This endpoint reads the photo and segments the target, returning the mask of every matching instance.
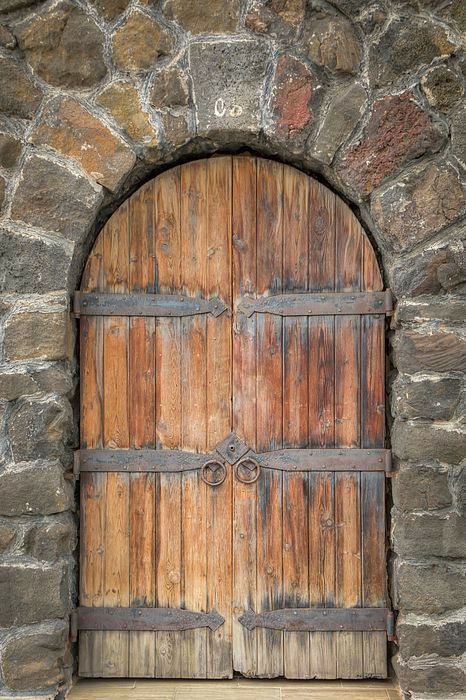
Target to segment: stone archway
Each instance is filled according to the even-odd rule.
[[[63,477],[70,466],[74,442],[73,405],[75,358],[68,298],[78,283],[84,261],[98,231],[118,204],[150,177],[171,164],[218,151],[230,152],[248,148],[320,176],[353,205],[379,250],[387,280],[398,300],[393,339],[393,360],[398,372],[392,387],[393,446],[398,474],[393,481],[392,541],[392,590],[398,617],[399,654],[395,663],[402,687],[411,693],[460,691],[463,683],[457,638],[461,617],[458,607],[464,585],[458,561],[463,555],[462,519],[460,394],[465,363],[464,339],[459,329],[465,263],[461,235],[464,212],[460,170],[464,163],[464,140],[461,128],[463,91],[460,30],[463,19],[459,2],[386,2],[367,7],[356,0],[336,0],[321,7],[299,0],[269,3],[216,0],[191,10],[188,4],[170,0],[152,5],[88,0],[38,3],[31,0],[8,0],[0,12],[0,166],[2,293],[0,392],[2,405],[0,488],[0,658],[2,691],[53,689],[69,680],[72,663],[67,642],[69,613],[75,596],[74,550],[76,538],[72,484]]]

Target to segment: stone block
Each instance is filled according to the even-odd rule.
[[[91,183],[85,177],[72,172],[68,168],[45,157],[31,154],[25,162],[16,191],[13,198],[11,219],[44,229],[60,233],[66,238],[76,241],[82,241],[93,223],[102,199],[102,191],[100,187]]]
[[[440,700],[445,700],[453,693],[463,693],[466,681],[465,672],[458,666],[429,656],[425,659],[414,662],[402,663],[399,657],[393,661],[398,680],[402,688],[409,693],[419,693],[418,697],[436,697]]]
[[[462,432],[458,427],[452,428],[445,427],[441,424],[430,423],[406,422],[397,418],[394,422],[392,429],[392,449],[395,456],[402,460],[420,460],[433,459],[452,464],[458,464],[464,457],[466,449],[466,432]]]
[[[15,406],[8,420],[8,433],[14,460],[18,462],[39,459],[63,458],[65,463],[67,462],[67,450],[72,442],[73,430],[73,421],[72,410],[68,400],[64,398],[43,399],[29,398],[20,402]]]
[[[147,15],[139,11],[133,11],[127,18],[122,26],[115,31],[112,37],[112,48],[113,60],[118,68],[134,72],[145,71],[153,68],[157,60],[166,56],[172,51],[175,42],[173,38],[164,27]]]
[[[1,471],[0,476],[0,515],[4,516],[37,515],[48,515],[65,511],[73,507],[73,489],[70,483],[63,478],[63,468],[58,461],[52,462],[37,462],[28,464],[12,471]]]
[[[18,563],[15,559],[15,563],[0,562],[0,627],[9,627],[25,625],[57,618],[64,618],[67,613],[69,605],[68,597],[69,593],[68,568],[66,564],[60,563],[48,565],[34,566],[28,563]]]
[[[175,21],[187,31],[193,34],[210,33],[208,34],[234,32],[238,25],[240,10],[240,0],[210,0],[209,2],[197,3],[186,2],[185,0],[164,0],[163,5],[163,12],[167,18]]]
[[[12,33],[4,26],[0,24],[0,46],[7,49],[14,49],[17,43],[16,39]],[[0,7],[0,14],[2,10]]]
[[[429,618],[412,615],[398,617],[397,626],[397,635],[402,655],[406,660],[413,656],[417,657],[434,654],[442,657],[455,656],[461,656],[464,650],[466,635],[466,621],[459,615],[452,615],[446,618]]]
[[[318,77],[310,71],[306,65],[294,57],[287,55],[283,55],[279,57],[272,85],[272,94],[270,107],[273,130],[281,137],[287,139],[299,138],[314,119],[313,109],[321,87]]]
[[[386,178],[401,170],[405,164],[426,154],[438,151],[445,143],[446,135],[432,120],[429,116],[415,101],[412,92],[408,91],[401,95],[387,96],[375,102],[368,122],[363,131],[358,143],[345,150],[340,156],[335,170],[349,188],[362,195],[367,195]]]
[[[344,89],[339,89],[330,103],[318,134],[310,145],[310,154],[319,161],[329,165],[333,160],[335,153],[345,142],[353,131],[362,115],[367,96],[366,91],[360,83],[355,83]]]
[[[48,366],[44,366],[39,369],[32,371],[32,376],[39,389],[44,392],[57,394],[63,396],[72,394],[74,386],[73,381],[73,375],[71,369],[67,366],[59,364],[51,364]]]
[[[71,251],[60,245],[49,240],[31,236],[24,232],[0,230],[0,291],[11,293],[43,293],[67,288],[69,270],[71,263]]]
[[[396,553],[405,556],[409,556],[415,553],[416,557],[434,556],[456,558],[466,558],[466,519],[453,512],[441,515],[424,513],[410,513],[398,512],[394,509],[392,513],[392,538],[393,548]]]
[[[423,614],[440,614],[450,610],[456,610],[463,607],[466,594],[466,575],[464,569],[460,564],[445,562],[410,562],[397,559],[395,570],[396,608],[408,612]]]
[[[393,414],[405,419],[420,417],[432,420],[448,420],[452,419],[458,404],[462,388],[462,381],[457,378],[441,378],[435,377],[418,381],[414,381],[403,375],[399,375],[392,387],[392,398]]]
[[[341,16],[326,14],[319,12],[312,15],[307,29],[304,36],[304,42],[309,59],[315,64],[327,68],[330,72],[356,74],[362,59],[362,46],[355,30],[350,21]]]
[[[150,102],[156,109],[175,108],[187,106],[189,99],[186,77],[180,68],[179,69],[176,65],[161,69],[155,76],[150,94]]]
[[[0,112],[7,116],[29,119],[33,117],[41,102],[42,98],[42,93],[40,89],[36,87],[20,63],[13,59],[0,56]]]
[[[460,336],[450,332],[433,332],[426,334],[406,330],[399,333],[394,344],[394,362],[399,371],[410,374],[422,371],[446,372],[457,371],[466,371],[466,343]]]
[[[107,73],[104,57],[104,35],[93,19],[68,0],[52,5],[46,5],[40,12],[30,15],[21,23],[14,28],[20,48],[24,53],[28,62],[36,73],[46,82],[54,86],[79,89],[88,88],[100,82]]]
[[[23,629],[19,635],[8,638],[2,653],[1,666],[3,677],[8,688],[14,691],[28,690],[38,688],[54,686],[64,680],[64,664],[70,662],[67,658],[67,641],[69,630],[67,621],[56,621],[44,625]]]
[[[14,527],[8,525],[0,521],[0,555],[5,553],[8,549],[13,541],[16,533]]]
[[[421,168],[410,172],[394,183],[372,194],[371,211],[375,222],[382,232],[387,245],[395,250],[406,250],[436,233],[461,218],[466,212],[466,189],[455,169],[447,164],[429,163]]]
[[[130,3],[130,0],[89,0],[98,13],[108,21],[114,20],[119,15],[124,12]]]
[[[444,241],[425,248],[413,255],[403,257],[395,260],[392,267],[389,271],[391,288],[398,297],[409,295],[415,297],[425,294],[437,294],[441,292],[461,292],[466,286],[466,258],[464,242],[457,236],[450,236]]]
[[[462,97],[464,93],[463,81],[459,75],[453,70],[443,65],[438,65],[429,70],[421,79],[421,87],[423,92],[431,106],[440,111],[447,113]]]
[[[120,82],[116,82],[109,85],[97,98],[97,102],[111,114],[119,126],[131,138],[141,143],[145,146],[151,147],[156,146],[158,142],[155,128],[151,122],[148,113],[143,108],[138,91],[130,83]]]
[[[18,159],[22,149],[21,141],[12,134],[3,132],[0,132],[0,166],[7,169],[14,166]]]
[[[0,372],[0,401],[14,401],[22,396],[35,393],[38,389],[38,385],[34,380],[25,370],[11,369],[2,369]]]
[[[0,14],[13,12],[17,10],[32,6],[38,3],[39,0],[2,0],[0,7]]]
[[[108,126],[82,106],[79,102],[71,98],[58,98],[47,105],[39,125],[31,136],[31,141],[36,145],[45,145],[50,146],[66,156],[75,159],[91,178],[112,191],[116,190],[135,163],[136,155],[122,139],[110,130]]]
[[[54,310],[53,308],[49,311],[30,311],[14,313],[9,318],[5,325],[4,336],[4,350],[6,359],[11,360],[41,359],[48,360],[62,360],[70,356],[70,338],[71,332],[68,312],[63,310]]]
[[[428,321],[439,320],[450,324],[463,323],[466,317],[466,308],[464,296],[453,296],[449,295],[439,296],[430,296],[425,295],[419,296],[415,299],[398,299],[395,312],[395,321],[398,326],[408,323],[420,323]]]
[[[383,35],[371,46],[369,54],[369,76],[373,86],[377,88],[395,83],[405,77],[407,73],[415,72],[423,65],[427,66],[435,59],[449,56],[456,50],[456,45],[451,39],[445,28],[438,24],[433,24],[429,19],[413,18],[407,22],[405,17],[392,21]]]
[[[448,471],[435,462],[415,463],[399,463],[397,474],[392,481],[392,493],[393,501],[397,509],[408,512],[416,510],[433,510],[446,508],[452,505],[452,495],[449,489]]]
[[[58,558],[71,555],[76,546],[76,525],[71,515],[67,514],[60,517],[51,518],[49,517],[42,522],[33,524],[27,531],[24,538],[24,549],[25,553],[38,560],[45,561],[56,561]]]
[[[451,145],[452,153],[463,168],[466,168],[466,104],[462,104],[451,117]]]
[[[274,37],[293,37],[304,20],[306,7],[306,0],[272,0],[265,4],[260,0],[256,0],[250,7],[245,19],[245,27],[260,34],[268,34]]]
[[[265,44],[249,40],[216,41],[192,43],[189,50],[189,62],[193,83],[195,99],[198,129],[199,134],[240,132],[257,133],[261,125],[260,107],[269,55],[269,51]]]

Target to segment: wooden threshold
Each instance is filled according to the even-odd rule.
[[[151,698],[155,700],[400,700],[402,696],[396,682],[391,679],[384,680],[338,681],[294,681],[283,679],[258,679],[237,678],[223,681],[157,680],[79,679],[68,696],[71,700],[147,700]]]

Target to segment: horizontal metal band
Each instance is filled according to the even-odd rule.
[[[208,459],[216,459],[217,453],[204,454],[200,453],[193,453],[181,450],[133,449],[82,449],[75,452],[75,474],[82,472],[155,472],[181,472],[200,469]]]
[[[81,472],[150,472],[154,473],[179,472],[198,470],[209,460],[216,460],[223,451],[207,453],[194,453],[181,450],[133,449],[82,449],[75,452],[74,471],[76,477]],[[383,471],[391,473],[391,451],[386,449],[363,449],[342,448],[338,449],[286,449],[257,454],[249,450],[245,456],[254,458],[262,468],[293,472],[324,471]],[[230,464],[234,463],[246,453],[240,449]],[[223,446],[223,441],[219,446]]]
[[[283,316],[345,315],[374,314],[391,314],[393,306],[391,290],[384,291],[341,293],[304,293],[282,294],[265,297],[255,298],[243,297],[237,307],[237,311],[250,317],[253,313],[265,313]]]
[[[179,317],[210,313],[215,317],[220,315],[228,308],[224,301],[218,297],[206,299],[181,295],[173,295],[134,293],[125,294],[107,293],[89,293],[75,292],[73,309],[76,316],[86,315],[109,316]]]
[[[319,608],[291,608],[259,613],[250,610],[239,617],[239,622],[250,631],[258,627],[277,630],[298,631],[377,631],[387,630],[387,620],[390,613],[386,608],[329,608],[325,609]]]
[[[275,469],[283,471],[384,471],[391,472],[391,451],[386,449],[370,449],[343,448],[339,449],[285,449],[256,454],[250,453],[259,463],[262,468],[269,469]]]
[[[209,628],[214,631],[220,627],[225,621],[221,615],[214,611],[207,613],[171,608],[131,608],[117,607],[113,608],[95,607],[78,607],[77,612],[77,629],[86,630],[100,630],[109,631],[113,630],[146,631],[177,631],[201,628]]]

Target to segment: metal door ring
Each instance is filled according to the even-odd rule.
[[[201,467],[200,474],[202,480],[207,484],[214,487],[219,486],[225,481],[227,474],[226,467],[224,463],[218,460],[209,460]]]
[[[260,475],[260,464],[254,458],[250,457],[246,457],[241,460],[235,465],[235,473],[238,480],[243,483],[247,484],[251,484],[257,481]],[[240,473],[240,469],[242,469],[244,475],[244,469],[252,476],[249,478],[245,477]]]

